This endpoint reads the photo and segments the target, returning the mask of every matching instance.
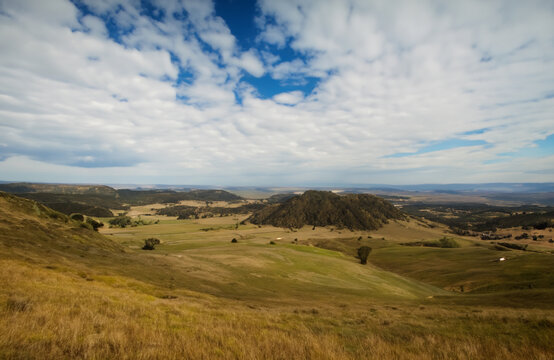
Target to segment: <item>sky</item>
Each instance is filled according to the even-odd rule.
[[[554,1],[270,0],[152,0],[0,0],[0,180],[75,183],[188,184],[248,186],[280,186],[508,182],[554,182]]]

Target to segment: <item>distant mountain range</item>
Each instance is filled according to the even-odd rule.
[[[369,184],[333,186],[285,186],[281,187],[271,186],[224,186],[202,185],[178,185],[156,184],[98,184],[94,185],[21,182],[0,181],[0,191],[14,192],[9,190],[16,186],[22,188],[23,192],[54,192],[65,193],[67,189],[86,188],[87,193],[100,192],[107,188],[111,191],[118,189],[147,190],[160,190],[187,191],[198,189],[218,189],[230,191],[246,191],[250,190],[260,192],[283,193],[297,191],[303,191],[311,189],[324,190],[337,190],[347,192],[362,192],[370,190],[397,191],[411,191],[456,193],[461,192],[488,192],[511,193],[523,193],[554,192],[554,182],[542,183],[481,183],[459,184],[426,184],[404,185],[376,184]]]

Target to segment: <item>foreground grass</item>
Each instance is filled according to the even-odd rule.
[[[549,359],[552,354],[551,339],[554,334],[554,324],[550,313],[538,310],[522,310],[491,308],[445,307],[438,304],[421,305],[404,303],[396,306],[370,301],[365,306],[325,303],[308,307],[274,306],[248,306],[244,303],[193,293],[181,293],[174,299],[164,299],[152,296],[125,285],[129,279],[117,278],[113,286],[69,273],[63,273],[14,261],[0,261],[0,300],[0,358],[126,358],[133,359],[222,358],[275,359],[312,358],[317,359],[384,358],[425,359]]]

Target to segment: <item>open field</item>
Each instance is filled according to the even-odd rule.
[[[3,235],[0,250],[0,357],[5,358],[84,358],[206,358],[288,359],[295,358],[330,359],[422,359],[550,359],[554,350],[551,340],[554,335],[553,269],[552,254],[547,248],[539,253],[518,251],[499,252],[486,247],[487,242],[468,237],[455,237],[462,247],[450,249],[404,246],[404,242],[438,239],[448,234],[446,227],[413,220],[393,222],[376,231],[353,231],[319,227],[294,230],[248,224],[236,226],[244,217],[229,216],[192,220],[180,220],[159,216],[159,224],[122,228],[103,228],[98,234],[24,200],[1,199],[0,230]],[[365,267],[351,254],[359,244],[370,245],[373,250]],[[152,251],[139,250],[147,237],[157,237],[162,242]],[[509,259],[503,263],[494,262],[501,254]]]

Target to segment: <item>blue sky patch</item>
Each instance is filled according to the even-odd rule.
[[[454,139],[442,141],[432,143],[426,146],[415,152],[409,153],[398,153],[390,155],[385,156],[385,158],[394,158],[410,156],[418,155],[433,152],[452,149],[461,147],[476,146],[482,145],[486,146],[490,145],[486,141],[482,140],[476,140]]]
[[[302,78],[301,84],[287,83],[286,81],[273,79],[271,76],[267,74],[258,78],[250,75],[246,75],[241,79],[251,84],[256,88],[261,98],[265,99],[270,98],[282,92],[302,91],[306,97],[311,93],[318,84],[319,78],[311,77]]]

